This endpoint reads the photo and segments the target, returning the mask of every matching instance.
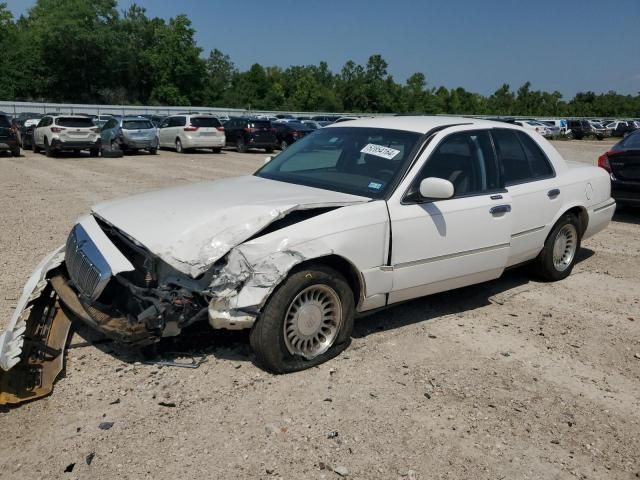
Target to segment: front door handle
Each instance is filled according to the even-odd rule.
[[[497,205],[499,206],[495,206],[490,209],[490,214],[495,215],[507,213],[511,211],[511,206],[509,205]]]
[[[560,189],[554,188],[556,189],[549,190],[547,194],[550,199],[554,199],[556,197],[560,195]]]

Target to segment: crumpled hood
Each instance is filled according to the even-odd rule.
[[[271,223],[292,211],[346,205],[367,202],[369,198],[276,181],[253,176],[233,178],[193,184],[151,192],[99,204],[92,209],[94,213],[141,244],[154,254],[178,270],[194,277],[198,276],[229,251],[263,229]]]

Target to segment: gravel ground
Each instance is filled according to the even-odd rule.
[[[512,270],[496,281],[418,300],[357,320],[352,347],[333,361],[308,371],[285,376],[270,376],[252,364],[246,334],[213,334],[208,329],[195,331],[165,349],[207,353],[206,361],[195,370],[144,365],[136,355],[107,344],[68,350],[66,371],[49,397],[12,409],[0,410],[0,471],[3,479],[315,478],[492,479],[633,479],[640,475],[640,212],[618,213],[609,229],[584,243],[575,272],[563,282],[549,284],[531,280],[524,269]],[[20,158],[0,157],[0,267],[0,318],[8,318],[30,269],[48,252],[63,243],[74,220],[98,201],[177,184],[249,173],[262,163],[265,154],[209,153],[179,155],[164,151],[157,156],[139,155],[117,159],[65,158],[50,159],[30,152]],[[555,143],[566,158],[592,163],[612,142],[578,141]]]

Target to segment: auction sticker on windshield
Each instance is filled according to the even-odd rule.
[[[366,154],[368,154],[384,158],[390,160],[396,157],[400,152],[400,151],[392,148],[374,144],[368,144],[359,152]]]

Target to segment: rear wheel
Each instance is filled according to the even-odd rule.
[[[151,148],[150,147],[149,152],[152,155],[156,155],[158,151],[158,149],[156,148]]]
[[[91,157],[98,157],[100,152],[100,150],[96,148],[92,148],[94,149],[90,149],[89,153]]]
[[[270,154],[274,152],[274,148],[272,147],[268,147],[266,148],[265,149],[266,153]]]
[[[246,143],[245,145],[244,139],[240,138],[236,140],[236,147],[238,152],[241,153],[245,153],[247,150]]]
[[[34,142],[33,147],[33,152],[36,153],[40,153],[41,150]]]
[[[567,213],[560,218],[551,231],[545,242],[543,249],[536,260],[534,265],[534,269],[538,275],[546,280],[553,281],[561,280],[569,276],[575,264],[576,259],[576,255],[580,248],[581,238],[581,228],[577,217],[573,214]]]
[[[48,157],[52,157],[54,156],[54,152],[52,148],[49,143],[48,139],[46,137],[44,140],[44,147],[45,155]]]
[[[175,148],[176,152],[181,154],[184,153],[184,152],[181,140],[178,137],[175,142]]]
[[[354,300],[353,293],[343,276],[338,272],[322,265],[314,265],[296,272],[291,275],[280,285],[267,302],[259,318],[251,331],[250,340],[258,364],[273,373],[285,373],[303,370],[320,364],[336,356],[349,345],[354,322]]]
[[[19,157],[20,155],[20,150],[19,148],[17,149],[11,150],[11,153],[13,157]]]
[[[212,148],[213,153],[217,153],[215,154],[221,153],[221,148],[219,147],[216,147]]]

